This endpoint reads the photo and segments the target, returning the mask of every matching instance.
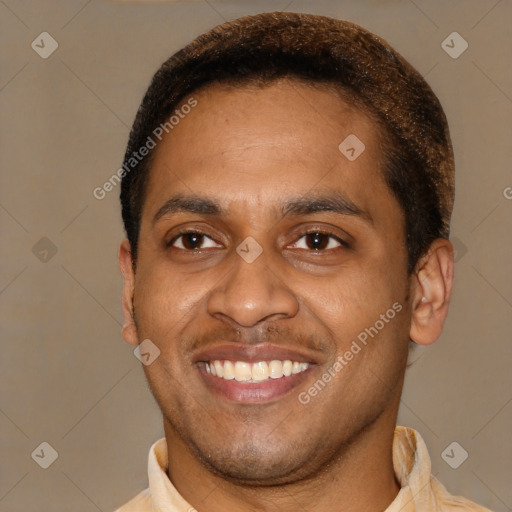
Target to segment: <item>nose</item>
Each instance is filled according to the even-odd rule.
[[[236,326],[251,327],[256,325],[263,321],[268,321],[294,317],[298,313],[299,304],[294,294],[286,285],[282,278],[277,275],[277,271],[269,267],[270,263],[264,252],[253,263],[248,263],[235,252],[229,257],[233,260],[227,263],[231,265],[226,276],[217,283],[215,287],[209,295],[207,308],[210,315],[228,321]]]

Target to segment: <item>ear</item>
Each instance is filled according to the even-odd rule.
[[[413,286],[412,320],[410,334],[411,340],[420,345],[429,345],[433,343],[440,337],[447,314],[452,291],[454,272],[454,256],[451,241],[444,239],[436,239],[430,246],[426,255],[420,259],[415,271]]]
[[[119,265],[124,281],[122,296],[122,308],[124,320],[124,324],[121,331],[123,339],[128,343],[134,345],[138,345],[138,338],[137,331],[134,319],[133,308],[133,298],[135,281],[135,277],[132,260],[131,248],[128,240],[126,239],[121,242],[119,253]]]

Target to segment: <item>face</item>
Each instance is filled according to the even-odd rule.
[[[357,436],[383,419],[394,422],[406,362],[410,324],[409,283],[403,212],[383,180],[378,128],[372,120],[327,89],[284,80],[264,88],[211,87],[195,94],[197,105],[157,147],[143,209],[133,295],[137,340],[149,339],[160,349],[160,356],[144,369],[152,390],[162,410],[168,439],[179,449],[222,477],[253,484],[283,483],[310,476],[344,453]],[[353,140],[342,152],[338,147],[351,133],[365,145]]]

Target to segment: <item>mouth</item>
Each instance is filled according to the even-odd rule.
[[[220,347],[203,353],[198,356],[196,363],[203,381],[210,391],[233,402],[252,404],[276,401],[282,398],[300,385],[317,363],[306,355],[276,347],[265,345],[259,346],[230,346]]]

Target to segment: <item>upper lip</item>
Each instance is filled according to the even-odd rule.
[[[260,361],[281,360],[288,360],[300,362],[315,363],[315,359],[306,353],[284,347],[274,345],[264,342],[263,343],[247,345],[241,344],[226,344],[215,346],[197,353],[194,358],[194,362],[202,362],[218,360],[223,360],[242,361],[252,363]]]

